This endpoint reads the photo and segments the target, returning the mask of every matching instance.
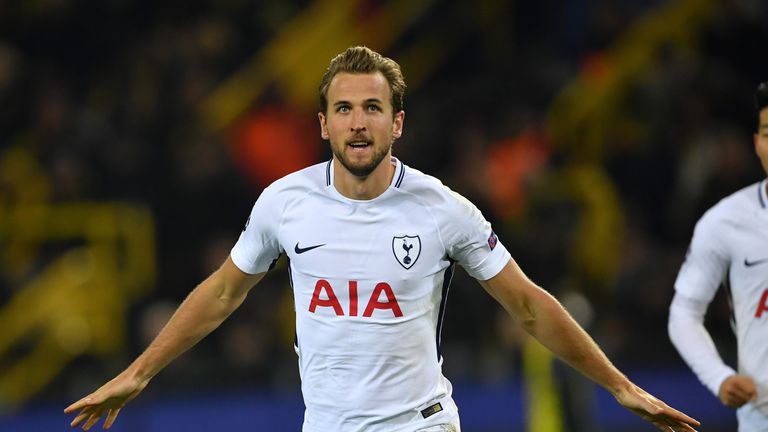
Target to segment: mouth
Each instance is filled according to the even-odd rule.
[[[359,141],[355,141],[347,142],[347,146],[354,150],[355,151],[360,151],[368,147],[372,146],[372,142],[365,140],[357,140]]]

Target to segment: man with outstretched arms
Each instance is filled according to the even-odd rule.
[[[298,360],[306,409],[303,432],[395,432],[460,431],[459,415],[451,394],[451,385],[441,372],[440,331],[448,289],[455,262],[465,268],[526,330],[565,361],[610,391],[621,404],[664,431],[691,431],[699,423],[637,387],[623,375],[553,297],[530,281],[521,271],[475,206],[432,178],[392,158],[392,143],[401,136],[405,115],[402,101],[405,85],[398,63],[364,47],[351,47],[333,59],[321,82],[319,120],[322,138],[329,141],[334,158],[281,178],[264,190],[254,206],[245,229],[224,264],[190,294],[152,344],[122,374],[66,409],[68,413],[79,411],[71,425],[88,429],[106,414],[105,427],[112,425],[120,409],[146,386],[150,379],[172,360],[218,326],[243,301],[248,290],[260,280],[280,254],[287,254],[295,302]]]
[[[449,382],[441,375],[439,346],[440,328],[455,260],[475,277],[484,280],[497,275],[511,257],[477,209],[437,181],[392,158],[387,162],[395,172],[386,191],[371,200],[351,200],[337,191],[330,180],[336,175],[332,161],[313,166],[277,181],[263,193],[250,216],[250,222],[232,252],[232,261],[246,273],[262,273],[281,252],[288,255],[296,309],[297,345],[304,397],[306,402],[305,431],[346,430],[345,425],[356,425],[354,430],[404,430],[412,430],[413,425],[436,426],[458,420]]]
[[[768,430],[768,182],[764,179],[727,197],[706,212],[697,223],[687,256],[675,283],[675,295],[671,304],[668,329],[672,342],[703,384],[727,406],[737,409],[739,432],[764,432]],[[737,371],[724,363],[703,323],[706,311],[720,285],[724,285],[728,291],[732,307],[733,327],[737,337],[738,357]],[[755,97],[758,111],[758,128],[754,136],[755,151],[768,174],[768,81],[759,86]]]

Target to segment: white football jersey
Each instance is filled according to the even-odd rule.
[[[451,397],[451,385],[441,372],[440,333],[450,281],[456,262],[477,279],[486,280],[498,274],[511,257],[476,207],[432,177],[410,168],[392,157],[395,173],[388,190],[372,200],[362,201],[346,198],[333,187],[333,162],[320,163],[284,177],[265,189],[255,204],[246,227],[230,254],[234,262],[242,271],[252,274],[266,271],[282,252],[287,254],[296,310],[296,348],[306,409],[303,430],[307,432],[386,431],[412,431],[453,421],[458,415]]]
[[[752,377],[757,385],[757,400],[744,406],[739,412],[740,430],[768,430],[768,198],[766,194],[766,179],[739,191],[722,200],[703,215],[696,226],[687,256],[675,283],[676,295],[709,305],[721,283],[727,288],[732,307],[732,319],[738,347],[738,372]],[[700,373],[700,377],[715,394],[724,377],[714,373],[708,379]],[[759,429],[751,429],[741,423],[749,410],[749,418],[756,418],[762,422]],[[723,364],[697,365],[699,371],[723,369]],[[684,357],[687,343],[682,333],[677,345]],[[711,363],[722,362],[718,357],[707,360]],[[696,362],[697,358],[691,357],[689,362]]]

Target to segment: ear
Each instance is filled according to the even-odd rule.
[[[759,156],[759,137],[758,133],[754,133],[753,136],[753,141],[755,153]]]
[[[329,135],[327,129],[327,125],[324,113],[320,112],[318,112],[318,118],[320,126],[321,132],[321,138],[325,140],[329,140]]]
[[[401,137],[403,129],[404,122],[404,118],[405,114],[404,111],[397,112],[394,117],[393,130],[393,139],[397,139]]]

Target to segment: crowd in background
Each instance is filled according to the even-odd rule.
[[[721,197],[765,177],[751,146],[756,120],[751,97],[758,82],[768,80],[768,61],[760,48],[768,38],[768,5],[758,0],[724,0],[716,3],[714,16],[696,33],[692,53],[663,55],[631,84],[618,108],[632,121],[613,130],[601,154],[601,163],[615,192],[621,215],[620,255],[603,257],[616,262],[614,275],[589,286],[569,265],[579,203],[550,197],[536,182],[580,152],[577,139],[566,152],[545,139],[551,104],[569,83],[600,65],[600,56],[638,19],[669,1],[548,1],[507,3],[499,16],[474,20],[468,10],[492,2],[435,4],[384,54],[394,56],[423,32],[436,33],[451,42],[444,59],[424,80],[407,90],[405,132],[392,151],[408,165],[435,176],[477,204],[493,224],[502,241],[529,276],[568,304],[611,358],[625,368],[682,366],[666,335],[666,317],[675,277],[697,218]],[[247,60],[286,22],[311,1],[226,1],[206,2],[90,2],[44,0],[32,2],[0,2],[0,151],[21,147],[32,153],[51,183],[51,201],[123,201],[147,204],[155,218],[158,263],[155,289],[129,310],[130,343],[118,354],[105,359],[85,355],[74,362],[36,399],[71,398],[89,390],[122,368],[146,346],[188,291],[220,264],[236,240],[253,203],[270,179],[251,173],[238,159],[236,130],[207,131],[197,117],[200,103]],[[220,329],[156,378],[152,392],[263,388],[297,391],[298,375],[293,347],[292,298],[284,262],[248,295],[246,302]],[[459,271],[451,288],[443,331],[446,376],[454,380],[496,381],[516,374],[521,339],[501,310],[465,273]],[[499,206],[487,181],[498,143],[529,138],[535,142],[531,165],[522,170],[521,191],[513,208]],[[707,318],[726,359],[734,355],[727,302],[720,297]],[[319,162],[331,156],[315,130],[300,136],[307,141],[303,159]],[[0,273],[1,300],[11,299],[19,281]],[[281,95],[277,89],[253,102],[251,109],[274,105]],[[0,183],[0,213],[14,202]],[[295,116],[314,123],[313,107]],[[361,9],[378,7],[384,2],[360,1]],[[282,142],[265,143],[279,149]]]

